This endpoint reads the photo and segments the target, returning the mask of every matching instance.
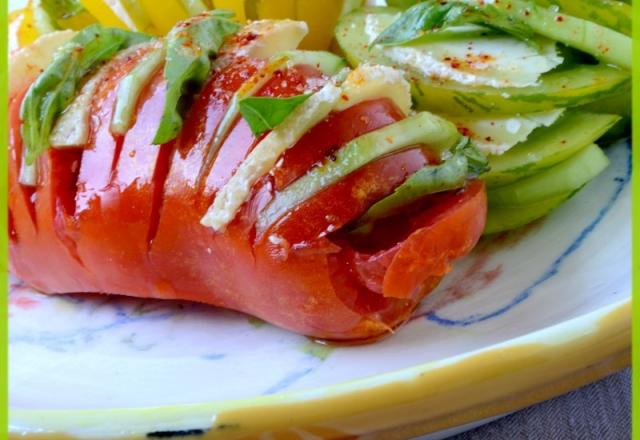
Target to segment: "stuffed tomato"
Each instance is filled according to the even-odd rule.
[[[179,23],[163,40],[95,25],[76,33],[69,31],[48,34],[13,55],[10,94],[9,187],[10,269],[33,287],[50,294],[90,292],[152,298],[195,301],[244,312],[294,332],[325,340],[366,341],[382,337],[407,320],[413,310],[450,269],[452,261],[469,253],[481,236],[486,220],[485,185],[475,178],[484,171],[486,160],[453,124],[427,112],[412,112],[409,85],[400,72],[388,67],[365,65],[350,71],[341,59],[330,53],[294,51],[307,32],[304,23],[289,21],[260,21],[241,28],[225,13],[213,11]]]

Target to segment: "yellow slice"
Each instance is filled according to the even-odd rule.
[[[11,51],[28,45],[37,39],[38,33],[34,25],[33,15],[31,9],[27,7],[11,13],[9,26],[9,46]]]
[[[246,3],[255,3],[256,5],[255,9],[257,13],[257,19],[283,19],[287,18],[296,19],[296,0],[250,0]],[[317,3],[323,4],[326,2],[316,2]],[[248,5],[246,9],[249,9]]]
[[[58,25],[63,29],[67,29],[80,30],[88,26],[97,22],[96,18],[91,15],[88,11],[83,11],[76,15],[68,18],[62,19],[57,20]]]
[[[89,13],[105,26],[111,27],[115,27],[123,29],[129,29],[127,25],[104,0],[80,0],[81,3]]]
[[[236,15],[236,19],[242,23],[244,23],[247,19],[245,8],[245,0],[213,0],[213,8],[218,9],[225,9],[234,11]]]
[[[333,37],[333,31],[342,9],[343,5],[343,0],[326,0],[322,1],[312,0],[297,0],[297,6],[294,18],[307,22],[309,29],[309,33],[301,45],[302,49],[324,50],[328,49]]]
[[[188,18],[188,15],[179,0],[164,0],[160,1],[156,0],[139,0],[139,1],[154,27],[162,35],[163,35],[169,32],[177,22]]]
[[[120,0],[114,3],[119,3],[124,11],[122,12],[127,15],[129,20],[134,25],[133,29],[142,32],[154,35],[159,35],[159,31],[154,26],[144,9],[138,0]],[[117,10],[112,5],[112,9]]]

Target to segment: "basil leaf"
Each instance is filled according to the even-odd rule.
[[[391,194],[371,206],[363,216],[356,223],[356,227],[376,220],[397,214],[403,208],[428,195],[457,189],[464,186],[467,178],[468,162],[464,154],[457,154],[438,165],[428,165],[413,174]]]
[[[441,4],[438,0],[428,0],[409,8],[394,22],[387,28],[373,41],[372,46],[377,44],[386,46],[407,44],[429,33],[436,33],[450,27],[468,24],[475,24],[482,25],[495,30],[499,30],[520,39],[531,43],[535,33],[524,21],[505,14],[498,8],[489,3],[471,4],[464,0],[456,0]]]
[[[239,110],[242,115],[249,125],[254,135],[259,135],[274,128],[281,123],[297,107],[309,98],[312,94],[305,94],[286,98],[256,97],[249,97],[242,99],[239,103]]]
[[[488,160],[466,136],[449,152],[449,156],[439,165],[428,165],[410,176],[405,182],[396,188],[394,192],[371,206],[367,211],[355,224],[355,232],[367,230],[365,229],[358,229],[375,220],[395,215],[403,208],[428,195],[453,190],[464,187],[466,181],[470,178],[475,178],[489,169]]]
[[[167,84],[165,105],[162,118],[153,142],[157,144],[163,144],[172,140],[177,136],[183,126],[183,119],[182,114],[187,101],[192,93],[199,90],[207,78],[211,69],[211,61],[217,54],[225,39],[239,30],[240,25],[231,20],[232,12],[221,10],[207,12],[179,23],[171,30],[166,39],[167,54],[164,70],[164,74]]]
[[[467,10],[466,6],[453,3],[447,3],[443,4],[431,2],[426,2],[417,4],[408,9],[376,38],[372,44],[389,45],[399,45],[416,39],[425,33],[434,31],[452,25],[458,24],[461,14]]]
[[[483,154],[469,138],[464,137],[460,142],[453,150],[454,155],[463,155],[466,159],[468,163],[468,177],[474,178],[489,171],[490,167],[488,158]]]
[[[25,160],[28,165],[33,164],[37,157],[49,147],[49,138],[54,122],[73,100],[84,77],[101,63],[111,59],[119,50],[147,41],[152,37],[146,35],[113,28],[105,28],[99,25],[91,25],[78,33],[56,53],[52,62],[30,87],[21,105],[21,114],[22,124],[21,131],[26,153]]]

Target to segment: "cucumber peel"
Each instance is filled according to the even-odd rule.
[[[483,235],[487,235],[514,229],[524,226],[534,221],[547,215],[553,210],[565,202],[572,196],[573,192],[567,192],[550,198],[527,205],[491,207],[488,211],[487,219]]]
[[[575,192],[603,171],[609,165],[609,160],[602,150],[595,144],[591,144],[570,158],[552,167],[537,174],[508,185],[493,189],[488,192],[489,205],[492,207],[497,206],[514,206],[530,204],[554,197],[569,192]]]
[[[502,155],[489,157],[490,171],[481,177],[489,187],[499,187],[530,176],[559,163],[569,158],[583,148],[594,142],[609,130],[621,118],[616,115],[591,113],[577,110],[572,110],[550,127],[541,128],[533,132],[528,140],[516,146]]]
[[[559,7],[561,12],[599,24],[629,36],[631,35],[632,25],[632,6],[622,1],[612,0],[536,0],[537,3],[543,6],[555,6]]]

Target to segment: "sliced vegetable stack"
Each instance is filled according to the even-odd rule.
[[[49,32],[13,54],[10,73],[10,242],[11,270],[34,287],[48,293],[93,292],[156,298],[191,300],[242,311],[308,336],[336,340],[365,341],[383,336],[408,319],[414,308],[450,269],[452,261],[469,253],[480,237],[487,215],[485,184],[477,178],[487,169],[487,161],[470,139],[461,134],[454,123],[426,111],[413,112],[409,85],[402,72],[388,66],[365,64],[350,70],[343,59],[330,53],[295,50],[309,30],[304,22],[285,20],[256,21],[242,28],[228,11],[205,11],[179,23],[163,38],[93,23],[77,32],[68,30]]]
[[[419,110],[430,110],[455,123],[460,132],[474,141],[483,153],[489,156],[490,171],[481,177],[487,183],[490,208],[485,233],[492,233],[519,227],[545,215],[568,199],[609,165],[606,156],[595,143],[614,126],[623,128],[629,114],[631,54],[630,23],[630,5],[614,0],[519,0],[493,1],[479,0],[425,1],[397,0],[387,2],[398,7],[363,8],[343,17],[336,30],[336,40],[350,64],[377,63],[403,69],[411,82],[413,98]]]

